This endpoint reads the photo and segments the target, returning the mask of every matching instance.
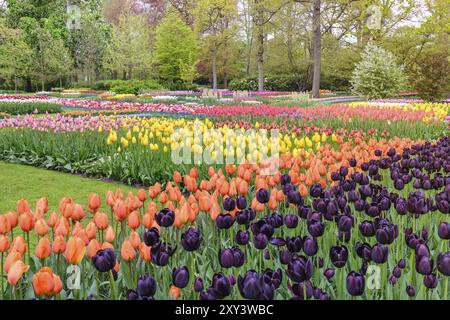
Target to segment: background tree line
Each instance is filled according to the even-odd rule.
[[[448,63],[450,23],[450,9],[446,0],[140,0],[70,0],[10,0],[0,2],[0,85],[3,89],[40,90],[72,85],[90,85],[101,80],[151,81],[168,88],[189,88],[193,84],[208,85],[214,88],[300,90],[312,90],[317,97],[319,89],[348,90],[355,66],[361,59],[361,54],[370,42],[392,53],[396,63],[404,66],[404,73],[409,79],[404,87],[415,88],[428,81],[432,85],[443,64]],[[77,5],[80,9],[78,28],[67,28],[67,21],[73,18],[67,12],[67,4]],[[448,86],[448,77],[441,75],[440,79]]]

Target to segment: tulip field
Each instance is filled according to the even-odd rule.
[[[289,300],[450,300],[450,101],[430,103],[414,99],[356,101],[303,105],[294,101],[299,97],[287,92],[247,92],[243,95],[224,91],[216,98],[201,99],[196,92],[182,91],[132,96],[114,96],[104,92],[83,98],[74,96],[0,95],[0,161],[37,167],[122,184],[107,191],[83,190],[87,195],[84,201],[75,201],[69,192],[57,201],[51,202],[43,184],[39,198],[20,194],[14,200],[15,205],[0,213],[0,299],[9,300],[179,300]]]

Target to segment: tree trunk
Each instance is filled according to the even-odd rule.
[[[217,90],[217,51],[218,50],[214,49],[212,51],[212,74],[213,90]]]
[[[258,28],[257,43],[258,41],[257,58],[258,82],[258,91],[264,91],[264,73],[263,69],[264,57],[264,37],[263,26],[259,25],[258,24],[257,30]]]
[[[25,91],[27,92],[31,92],[33,88],[31,87],[33,87],[32,84],[31,78],[28,77],[26,80],[25,87]]]
[[[314,71],[312,91],[312,98],[320,98],[320,84],[321,62],[321,38],[320,17],[321,13],[320,9],[321,5],[321,0],[314,0],[313,11],[313,45]]]

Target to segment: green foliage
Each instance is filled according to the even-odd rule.
[[[266,90],[273,91],[304,91],[308,89],[307,80],[301,76],[289,76],[279,76],[265,77],[264,82],[264,86]],[[236,79],[231,81],[229,87],[232,90],[249,90],[254,91],[258,90],[258,82],[257,78],[247,78],[243,79]]]
[[[413,64],[410,78],[411,82],[421,98],[427,101],[434,101],[442,99],[448,95],[450,90],[450,63],[448,54],[444,52],[437,52],[435,53],[429,53],[419,59]]]
[[[144,79],[152,74],[151,56],[152,48],[151,43],[152,37],[151,30],[142,16],[135,15],[130,10],[125,10],[121,15],[117,24],[112,25],[112,37],[106,49],[104,64],[104,68],[112,74],[123,76],[124,79]]]
[[[7,27],[1,19],[0,21],[0,78],[9,83],[14,83],[17,88],[17,78],[22,78],[29,72],[32,65],[31,62],[31,56],[32,52],[28,45],[23,40],[21,34],[22,33],[20,29],[12,29]]]
[[[393,97],[404,87],[406,80],[403,72],[403,68],[397,64],[395,57],[391,52],[387,51],[382,48],[375,45],[369,42],[361,56],[361,60],[356,66],[351,81],[353,88],[353,90],[356,94],[361,95],[369,99]]]
[[[157,82],[153,80],[106,80],[104,81],[98,81],[92,85],[93,89],[98,90],[112,91],[116,93],[123,94],[129,93],[136,94],[142,93],[143,91],[150,90],[162,90],[165,88]]]
[[[160,24],[156,30],[155,47],[155,54],[154,61],[157,67],[159,77],[170,82],[181,80],[184,82],[192,82],[195,74],[195,66],[197,55],[197,41],[193,32],[182,20],[177,13],[169,12]]]
[[[35,114],[54,113],[58,113],[62,111],[62,106],[57,104],[49,103],[40,103],[36,102],[28,103],[0,102],[0,113],[5,113],[11,115]]]

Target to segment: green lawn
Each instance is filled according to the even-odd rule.
[[[120,188],[125,192],[136,189],[119,184],[95,180],[69,174],[22,165],[11,164],[0,161],[0,184],[1,188],[0,195],[0,213],[4,213],[9,210],[15,210],[17,200],[24,198],[30,202],[30,206],[33,208],[37,199],[44,197],[49,198],[49,206],[50,210],[56,210],[58,206],[60,199],[65,196],[70,196],[77,202],[85,206],[87,205],[87,197],[92,192],[98,193],[104,202],[104,196],[107,190],[115,190]]]

